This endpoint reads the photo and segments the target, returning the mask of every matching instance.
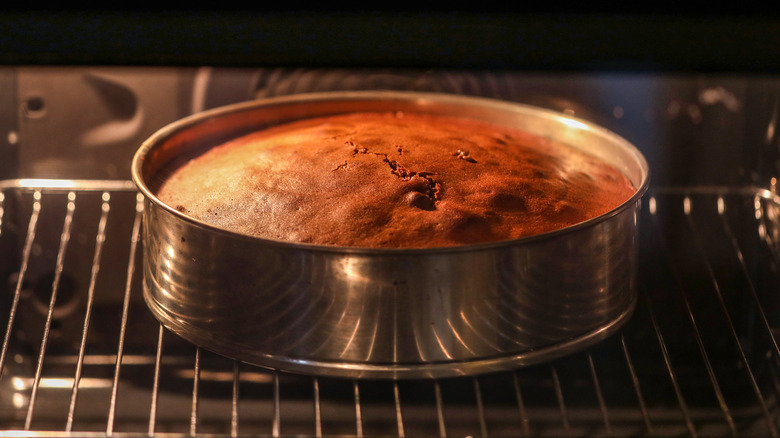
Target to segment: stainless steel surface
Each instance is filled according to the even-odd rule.
[[[4,340],[0,370],[0,426],[6,435],[38,437],[47,436],[305,436],[473,436],[496,437],[537,436],[776,436],[780,415],[780,353],[776,339],[779,252],[775,231],[779,197],[768,189],[704,187],[651,190],[642,206],[639,299],[634,317],[617,333],[585,351],[544,364],[479,376],[387,382],[293,375],[236,362],[185,343],[154,320],[147,308],[129,305],[142,293],[138,258],[128,258],[140,232],[133,227],[140,205],[133,184],[91,181],[82,186],[76,181],[0,181],[0,245],[5,251],[0,268],[20,271],[13,284],[3,285]],[[47,337],[19,318],[40,299],[26,286],[45,265],[56,266],[59,251],[64,276],[82,270],[91,301],[79,304],[80,312],[59,312],[68,302],[51,281],[42,312],[53,317]],[[99,311],[85,312],[89,305],[114,292],[113,277],[120,279],[119,295],[125,297],[105,321]],[[76,263],[82,234],[92,241],[86,266]],[[71,318],[82,328],[74,344],[62,332]],[[106,264],[115,252],[125,256],[125,266],[117,270]],[[55,224],[57,239],[46,239],[47,224]],[[112,345],[106,346],[100,337],[110,331]],[[68,216],[72,218],[68,239],[63,234]],[[20,256],[18,262],[8,263],[12,254]],[[35,386],[39,396],[30,398]]]
[[[133,177],[145,197],[143,244],[144,295],[152,311],[171,331],[209,350],[250,363],[297,372],[356,378],[403,378],[444,377],[489,372],[538,363],[577,351],[612,334],[629,318],[636,303],[637,211],[648,182],[648,167],[642,155],[624,139],[590,123],[547,110],[493,100],[432,94],[388,92],[350,92],[301,95],[239,104],[198,114],[164,128],[142,145],[133,162]],[[620,168],[638,188],[636,195],[612,212],[567,229],[513,241],[448,248],[405,250],[339,248],[281,242],[238,235],[187,217],[154,197],[155,186],[172,164],[224,140],[261,127],[298,119],[354,111],[399,111],[464,116],[516,127],[585,150]]]
[[[14,76],[17,96],[14,108],[18,119],[13,138],[17,145],[19,175],[67,179],[129,179],[129,169],[133,153],[139,144],[158,128],[190,113],[188,102],[190,76],[185,70],[173,68],[138,68],[130,70],[120,67],[82,67],[64,66],[45,68],[29,66],[15,69]]]

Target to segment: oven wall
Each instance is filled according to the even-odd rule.
[[[4,135],[0,135],[0,178],[128,179],[132,154],[149,135],[172,121],[203,110],[245,100],[297,93],[344,90],[385,89],[466,94],[507,100],[549,108],[587,119],[623,135],[644,153],[650,164],[653,186],[740,185],[770,186],[778,171],[778,135],[776,131],[780,78],[769,75],[727,74],[542,72],[439,69],[428,70],[412,69],[140,67],[0,67],[0,111]]]

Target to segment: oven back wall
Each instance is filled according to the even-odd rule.
[[[129,166],[133,153],[148,136],[168,123],[198,111],[245,100],[289,94],[323,91],[385,89],[476,95],[536,105],[585,118],[623,135],[644,153],[650,164],[653,186],[736,185],[770,186],[778,171],[776,122],[780,79],[771,76],[741,75],[702,75],[621,73],[558,73],[456,70],[251,68],[120,67],[31,67],[23,68],[0,68],[0,83],[5,91],[0,99],[2,161],[0,178],[129,179]]]
[[[132,156],[142,141],[162,126],[186,115],[188,111],[189,84],[184,84],[191,76],[185,69],[167,68],[123,68],[33,67],[14,69],[18,91],[16,106],[18,113],[18,144],[19,175],[23,177],[82,179],[129,179],[129,168]]]

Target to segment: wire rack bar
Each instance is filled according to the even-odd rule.
[[[624,334],[620,335],[621,346],[631,378],[631,379],[644,423],[645,430],[647,434],[652,436],[654,433],[652,423],[650,419],[644,397],[642,393],[641,384],[638,377],[633,363],[630,356]]]
[[[398,383],[397,381],[393,383],[393,387],[395,407],[396,420],[398,433],[398,438],[404,438],[405,434],[401,404],[400,393]]]
[[[691,216],[692,204],[690,197],[686,197],[684,203],[686,220],[691,230],[696,249],[704,263],[708,274],[714,288],[716,298],[725,320],[729,329],[729,333],[739,354],[741,362],[750,381],[752,389],[767,421],[767,425],[772,436],[777,436],[777,431],[774,425],[765,400],[758,386],[755,375],[747,358],[743,347],[733,323],[732,318],[733,318],[726,305],[723,298],[723,294],[714,272],[711,264],[708,259],[696,226]],[[733,421],[729,424],[733,426]]]
[[[201,349],[196,347],[193,379],[193,385],[191,403],[189,430],[190,436],[195,436],[197,432],[199,395],[199,388],[201,369]]]
[[[28,268],[33,242],[35,238],[41,207],[41,191],[35,191],[33,197],[34,198],[32,211],[28,225],[23,251],[22,259],[16,283],[12,302],[9,313],[8,321],[5,334],[3,340],[2,348],[0,351],[0,378],[2,376],[7,357],[9,343],[15,320],[24,279]]]
[[[518,377],[517,372],[513,372],[512,375],[513,385],[515,392],[515,396],[517,401],[518,411],[519,416],[523,434],[525,436],[531,436],[530,424],[523,399],[520,381]]]
[[[6,194],[1,191],[0,192],[0,236],[2,236],[3,230],[3,219],[5,212],[5,195]]]
[[[708,376],[724,418],[727,423],[731,435],[734,436],[737,434],[733,418],[720,386],[720,384],[715,374],[712,362],[707,352],[692,308],[686,292],[681,283],[679,275],[674,264],[670,262],[669,265],[675,279],[676,285],[690,324],[695,337],[697,346],[704,363],[706,370]],[[658,222],[655,207],[651,211],[654,228],[658,233],[664,248],[667,260],[671,260],[671,254],[667,243],[663,236],[662,227]],[[687,202],[684,210],[689,211],[690,208]],[[654,201],[653,197],[650,202]]]
[[[443,409],[443,401],[442,397],[440,384],[438,380],[434,380],[434,388],[436,404],[438,429],[440,438],[447,438],[446,428]]]
[[[230,429],[232,437],[237,437],[239,432],[239,393],[240,371],[239,362],[234,360],[233,363],[233,380],[231,406],[231,427]]]
[[[478,378],[473,378],[474,391],[475,395],[478,418],[479,419],[480,431],[482,437],[487,438],[488,434],[487,425],[485,417],[485,410],[479,380]]]
[[[79,390],[79,383],[81,378],[86,348],[90,322],[94,302],[95,288],[97,278],[100,267],[100,263],[104,244],[106,237],[106,226],[110,209],[110,196],[109,192],[103,192],[102,196],[101,213],[96,234],[96,244],[93,256],[90,278],[87,293],[87,301],[76,368],[69,406],[65,432],[71,432],[74,420],[75,411]]]
[[[696,437],[698,435],[692,421],[688,405],[683,394],[667,348],[651,303],[649,297],[644,293],[648,311],[655,335],[658,341],[669,377],[674,389],[675,394],[678,404],[683,416],[685,425],[691,437]]]
[[[148,435],[151,436],[155,434],[156,421],[158,405],[160,371],[162,358],[163,340],[165,331],[161,323],[158,330],[157,344],[155,356],[153,380],[148,427]]]
[[[272,435],[274,438],[278,438],[280,436],[281,422],[280,391],[279,373],[275,370],[273,373],[273,412]]]
[[[775,335],[772,329],[757,293],[756,288],[747,267],[741,247],[735,236],[729,223],[726,219],[726,205],[723,196],[719,196],[717,200],[719,221],[737,257],[739,263],[739,267],[747,282],[751,298],[753,302],[753,307],[759,316],[759,320],[768,336],[771,341],[772,352],[776,361],[780,361],[780,349]],[[778,362],[778,366],[780,366],[780,362]]]
[[[313,377],[313,399],[314,403],[315,423],[315,438],[322,438],[322,417],[320,397],[320,393],[319,380],[317,377]]]
[[[64,221],[58,250],[56,259],[55,274],[51,289],[51,295],[45,322],[33,383],[24,426],[25,430],[29,430],[31,425],[33,415],[37,399],[37,395],[43,367],[43,363],[50,334],[51,324],[58,291],[64,264],[64,257],[70,241],[73,218],[75,210],[75,192],[69,192],[68,197],[67,212]]]
[[[126,280],[123,301],[122,312],[115,368],[112,386],[107,425],[106,432],[109,436],[113,433],[115,420],[117,398],[124,347],[127,329],[127,323],[130,297],[132,286],[133,273],[135,272],[135,264],[137,247],[140,240],[140,231],[143,208],[143,197],[139,194],[136,198],[136,209],[133,228],[130,240],[129,258],[126,275]]]
[[[561,417],[562,425],[564,429],[567,433],[571,433],[571,427],[564,398],[564,396],[558,372],[555,366],[551,366],[550,369],[556,397]]]
[[[363,437],[363,428],[362,411],[360,399],[360,393],[358,381],[354,381],[353,384],[355,411],[356,433],[357,437]]]
[[[606,435],[611,436],[614,434],[610,422],[607,407],[604,399],[593,359],[591,354],[588,354],[587,357],[592,380],[595,388],[598,402],[604,424]]]

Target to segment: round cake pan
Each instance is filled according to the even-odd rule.
[[[471,375],[538,363],[578,351],[612,334],[631,316],[637,297],[637,219],[640,199],[648,186],[649,168],[637,148],[615,134],[593,124],[548,110],[488,99],[461,96],[397,92],[342,92],[298,95],[241,103],[200,113],[164,127],[145,142],[133,158],[132,177],[145,198],[143,238],[144,299],[163,326],[205,349],[249,363],[292,372],[353,378],[417,378]],[[369,249],[310,245],[250,237],[218,228],[187,216],[156,198],[155,191],[171,169],[219,143],[262,128],[299,119],[358,111],[397,111],[468,117],[519,128],[583,150],[616,166],[633,182],[637,193],[613,211],[565,229],[516,240],[455,247],[420,249]]]

